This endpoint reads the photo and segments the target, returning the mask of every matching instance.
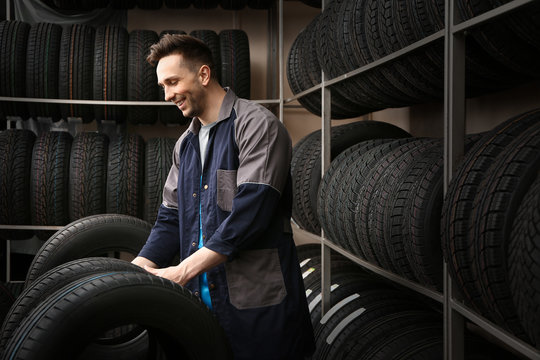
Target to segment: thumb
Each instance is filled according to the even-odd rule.
[[[144,265],[144,270],[145,270],[150,273],[155,275],[156,273],[156,269],[153,268],[148,266],[149,265]]]

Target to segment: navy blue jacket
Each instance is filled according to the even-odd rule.
[[[208,271],[207,275],[213,309],[229,338],[236,359],[302,359],[314,350],[313,333],[306,298],[290,224],[292,200],[290,165],[292,148],[290,138],[285,128],[271,112],[259,105],[237,97],[232,91],[228,89],[219,112],[218,122],[210,131],[204,169],[201,168],[198,134],[201,124],[195,117],[189,128],[179,139],[175,147],[172,166],[163,193],[163,200],[157,219],[146,244],[139,254],[162,267],[168,266],[175,255],[179,254],[182,261],[198,249],[200,205],[204,246],[228,257],[227,262]],[[199,277],[185,285],[195,294],[199,296]]]

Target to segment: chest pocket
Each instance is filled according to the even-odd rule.
[[[232,210],[233,199],[237,193],[237,170],[227,170],[217,169],[217,204],[221,210],[231,212]]]
[[[230,301],[233,306],[241,310],[280,304],[287,294],[281,268],[277,249],[262,249],[260,250],[250,250],[240,252],[234,260],[225,264],[228,288]]]

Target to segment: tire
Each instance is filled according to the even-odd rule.
[[[176,9],[186,9],[190,7],[191,3],[191,1],[189,0],[164,0],[165,6],[169,8]]]
[[[0,95],[12,97],[26,97],[26,53],[30,25],[22,21],[0,21],[0,77],[2,80],[0,83]],[[2,102],[0,105],[0,115],[4,118],[7,116],[20,116],[24,121],[28,116],[28,109],[26,103],[16,102]]]
[[[101,26],[96,29],[95,43],[94,48],[94,71],[93,86],[94,100],[127,100],[127,65],[128,43],[128,34],[125,28],[117,26]],[[96,120],[110,120],[121,122],[125,120],[126,111],[125,106],[101,105],[94,105],[94,111]]]
[[[49,131],[44,133],[36,139],[33,149],[31,171],[30,204],[32,224],[43,226],[61,226],[65,225],[69,222],[68,203],[69,165],[70,155],[73,138],[68,132],[58,131]],[[35,233],[40,239],[45,240],[55,232],[48,231],[39,231]]]
[[[247,3],[247,0],[220,0],[220,5],[223,9],[228,10],[240,10],[246,7]]]
[[[471,229],[469,229],[469,239],[475,239],[469,243],[469,256],[473,260],[472,267],[477,275],[477,285],[481,290],[483,304],[494,321],[525,341],[529,341],[525,335],[512,300],[507,262],[509,239],[515,215],[524,196],[536,177],[540,166],[540,123],[536,123],[512,142],[507,145],[487,172],[486,176],[479,187],[480,190],[475,198],[471,215]]]
[[[363,141],[348,148],[336,157],[331,163],[320,184],[318,193],[317,210],[319,221],[326,237],[348,251],[352,251],[347,242],[344,244],[338,236],[339,230],[334,215],[341,216],[343,209],[337,200],[343,191],[343,174],[359,156],[365,152],[392,139],[376,139],[372,140]]]
[[[159,88],[157,84],[157,77],[155,67],[149,64],[146,60],[150,46],[158,41],[158,36],[156,32],[148,30],[134,30],[129,34],[128,51],[128,58],[127,62],[128,66],[127,77],[127,96],[129,101],[157,101],[159,97]],[[155,106],[129,106],[127,112],[127,118],[130,123],[135,124],[153,124],[157,122],[158,114],[158,108]]]
[[[219,0],[192,0],[192,5],[197,9],[213,9],[217,8],[218,4],[219,4]]]
[[[387,198],[387,192],[385,192],[385,182],[390,174],[402,171],[408,165],[417,157],[421,155],[423,148],[420,146],[427,142],[426,147],[430,147],[430,140],[420,139],[402,144],[395,148],[390,147],[382,156],[378,158],[370,169],[362,175],[364,178],[356,196],[357,202],[355,209],[355,219],[356,237],[359,241],[361,249],[369,261],[381,267],[395,272],[395,270],[391,265],[391,261],[380,233],[377,219],[383,216],[384,210],[377,206],[377,201],[384,202]]]
[[[172,164],[173,152],[176,140],[169,138],[154,138],[148,140],[145,153],[145,179],[144,183],[145,199],[145,220],[153,225],[156,220],[159,208],[162,203],[162,192]]]
[[[142,218],[143,214],[143,210],[142,206],[143,198],[144,165],[144,140],[138,135],[132,134],[120,135],[114,142],[109,143],[107,177],[106,210],[107,213],[123,214],[132,216]]]
[[[211,30],[194,30],[190,32],[190,35],[197,38],[206,44],[210,50],[212,54],[213,66],[212,70],[216,72],[217,78],[219,83],[221,83],[221,79],[222,63],[221,58],[220,37],[215,31]]]
[[[538,121],[540,110],[537,109],[514,117],[502,123],[484,135],[471,149],[466,155],[450,181],[443,203],[441,225],[441,232],[443,256],[448,265],[449,272],[458,285],[466,301],[480,314],[487,315],[486,310],[481,305],[481,291],[477,288],[475,275],[472,268],[473,259],[469,258],[469,227],[474,225],[471,221],[471,216],[475,195],[481,190],[480,185],[497,156],[503,152],[508,144]]]
[[[136,0],[109,0],[112,8],[115,9],[132,9],[134,8],[136,4]]]
[[[223,30],[219,33],[220,43],[221,65],[221,85],[224,87],[230,87],[238,97],[248,99],[250,98],[250,51],[248,37],[246,33],[242,30]]]
[[[163,4],[163,0],[137,0],[137,7],[143,10],[157,10],[161,8]]]
[[[337,357],[332,356],[332,352],[341,347],[340,343],[347,342],[353,342],[358,336],[358,334],[363,334],[362,328],[367,327],[379,318],[404,311],[419,310],[423,308],[420,302],[415,298],[406,296],[403,292],[392,289],[386,289],[368,289],[360,291],[344,299],[332,307],[321,320],[319,330],[316,336],[316,349],[313,357],[317,359],[334,359]]]
[[[271,9],[274,3],[274,1],[272,0],[248,0],[247,4],[249,8],[253,9],[266,10]]]
[[[26,96],[32,98],[58,98],[59,78],[59,56],[62,27],[59,25],[48,23],[38,23],[31,26],[28,37],[27,51],[26,56]],[[42,104],[38,103],[29,103],[28,105],[30,116],[37,120],[37,116],[46,117],[51,117],[54,122],[60,120],[60,109],[59,104],[47,103]]]
[[[335,220],[336,228],[339,230],[337,236],[341,239],[341,243],[348,243],[348,247],[353,250],[353,253],[364,259],[375,263],[375,259],[370,244],[363,239],[358,237],[359,229],[360,224],[356,223],[356,218],[359,211],[359,205],[361,202],[360,193],[367,180],[367,176],[372,169],[376,166],[378,160],[395,149],[409,142],[416,140],[416,138],[401,138],[376,146],[360,155],[351,165],[349,169],[345,172],[342,181],[346,184],[350,184],[344,190],[338,198],[338,203],[342,204],[342,217],[335,213]]]
[[[59,98],[63,99],[78,100],[93,100],[93,65],[94,51],[95,31],[93,27],[85,25],[73,24],[64,28],[62,34],[60,51],[59,74]],[[90,123],[94,118],[94,113],[92,105],[66,104],[60,105],[62,119],[66,120],[70,117],[80,117],[84,123]]]
[[[304,145],[301,154],[293,150],[293,161],[295,167],[291,166],[291,171],[293,178],[293,217],[298,224],[305,229],[313,233],[320,233],[320,225],[318,221],[317,210],[317,200],[319,187],[321,180],[321,166],[320,131],[317,131],[311,138],[309,142]],[[393,125],[387,123],[372,121],[362,121],[336,127],[332,128],[331,141],[332,144],[331,155],[332,160],[343,151],[349,147],[359,142],[375,138],[390,137],[405,137],[410,135],[407,132]],[[301,160],[294,159],[299,156]]]
[[[11,307],[15,300],[15,298],[11,291],[8,288],[4,282],[0,282],[0,324],[3,323]],[[0,355],[2,350],[2,348],[0,345]],[[2,333],[2,337],[4,333],[2,330],[1,335]]]
[[[110,252],[124,251],[132,255],[136,256],[145,243],[151,230],[151,225],[144,221],[127,215],[106,214],[92,216],[75,221],[69,224],[49,238],[36,254],[27,274],[25,282],[25,289],[41,275],[55,267],[70,261],[95,256],[102,256]]]
[[[6,317],[1,329],[0,344],[0,353],[3,353],[5,346],[21,321],[27,317],[29,313],[50,296],[65,286],[74,281],[93,274],[97,274],[102,272],[119,271],[129,271],[145,273],[145,270],[122,260],[111,258],[99,258],[87,258],[74,260],[56,267],[46,272],[37,278],[30,286],[26,287],[17,299],[11,303],[13,304]]]
[[[103,213],[106,211],[106,186],[108,147],[109,139],[105,134],[97,133],[84,132],[76,135],[73,142],[70,158],[69,193],[69,199],[68,208],[70,220],[73,221],[91,215]]]
[[[32,152],[35,139],[34,133],[28,130],[18,130],[11,129],[0,132],[0,223],[12,225],[27,225],[31,223],[30,206],[30,189],[31,167]],[[28,231],[1,230],[0,235],[6,239],[25,239],[31,237],[34,232]]]
[[[173,282],[147,274],[128,272],[113,272],[89,276],[73,282],[51,296],[41,304],[22,322],[6,347],[4,358],[23,359],[45,359],[74,358],[99,334],[122,323],[135,323],[148,330],[165,347],[168,358],[188,358],[197,359],[215,358],[232,359],[231,350],[224,333],[209,309],[197,298],[188,291]],[[157,301],[161,305],[148,307],[148,304]],[[77,335],[76,339],[71,335],[76,331]],[[197,335],[205,333],[204,339]],[[214,346],[207,346],[209,342]]]
[[[540,276],[533,270],[539,267],[540,258],[536,255],[540,250],[540,211],[540,174],[536,174],[536,179],[523,198],[516,214],[512,228],[508,250],[508,275],[513,301],[521,324],[532,344],[538,348],[540,344],[540,330],[537,325],[540,321],[540,312],[538,308],[538,300],[540,296]]]

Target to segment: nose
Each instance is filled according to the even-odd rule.
[[[171,101],[171,100],[173,97],[173,93],[170,88],[169,86],[164,86],[164,97],[165,101]]]

